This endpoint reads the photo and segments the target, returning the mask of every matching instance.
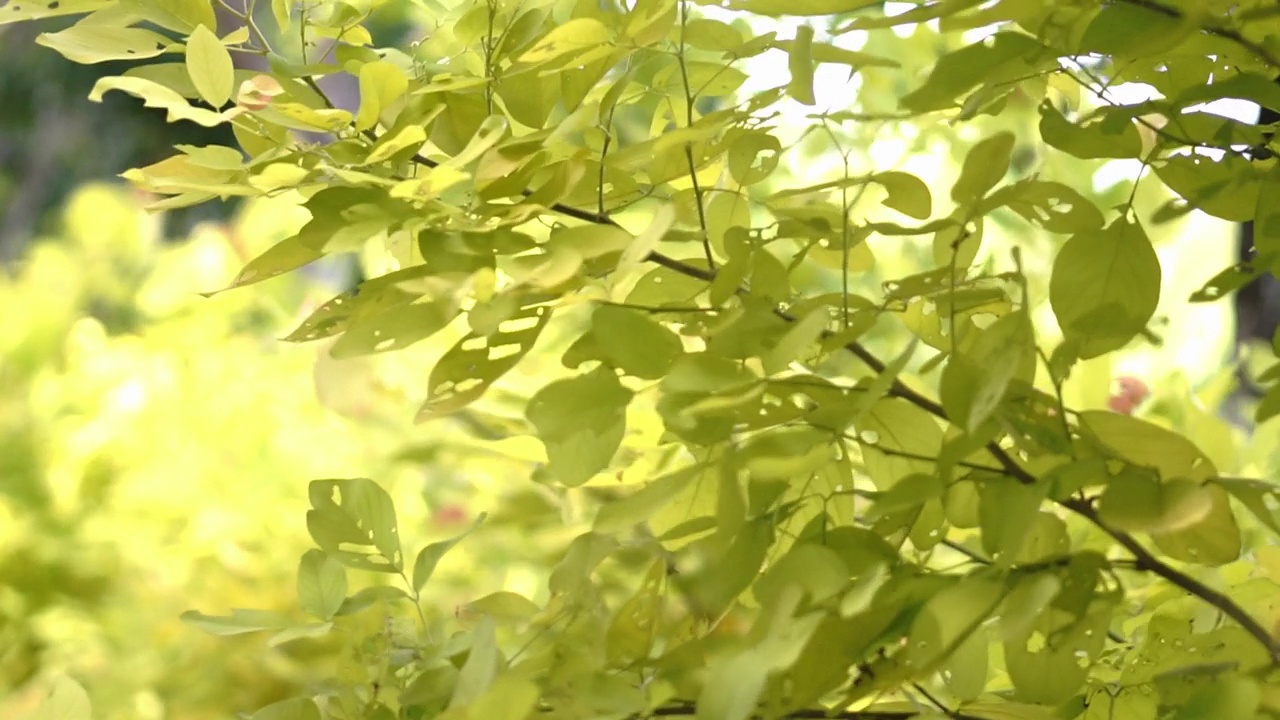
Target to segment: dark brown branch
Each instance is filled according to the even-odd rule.
[[[1135,556],[1134,569],[1153,573],[1206,603],[1233,620],[1268,650],[1273,665],[1280,664],[1280,650],[1270,632],[1233,600],[1220,592],[1162,562],[1140,544],[1130,535],[1109,526],[1100,518],[1090,502],[1074,498],[1058,501],[1062,506],[1087,519]]]

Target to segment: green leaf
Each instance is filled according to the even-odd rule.
[[[1003,599],[1005,591],[1002,583],[980,578],[967,578],[942,590],[931,597],[912,623],[907,651],[912,666],[928,672],[947,660],[971,635],[982,632],[981,627],[986,620],[994,615]]]
[[[732,537],[723,553],[710,559],[698,572],[685,576],[678,576],[678,583],[686,588],[697,612],[712,617],[720,615],[744,592],[753,584],[774,541],[775,531],[772,519],[764,518],[747,521]]]
[[[529,402],[526,415],[537,429],[538,437],[546,447],[551,471],[565,484],[571,486],[580,485],[607,467],[620,446],[625,430],[626,408],[633,394],[621,385],[612,370],[602,367],[583,375],[551,383],[540,390]]]
[[[533,46],[519,57],[520,62],[533,64],[544,63],[566,54],[595,48],[609,41],[611,36],[610,29],[597,19],[586,17],[579,17],[557,25]]]
[[[398,572],[403,569],[400,544],[393,502],[384,489],[370,479],[343,479],[339,480],[315,480],[310,483],[308,493],[312,509],[307,512],[307,526],[312,538],[320,548],[348,567],[378,572]]]
[[[973,203],[983,197],[1007,174],[1016,138],[1011,132],[1001,132],[974,145],[967,154],[959,176],[951,190],[951,197],[958,204]]]
[[[783,603],[787,593],[795,589],[801,590],[808,599],[815,603],[821,603],[833,597],[846,587],[850,578],[849,569],[835,551],[822,545],[803,543],[795,545],[763,574],[752,589],[755,597],[763,607],[777,607]]]
[[[125,0],[130,10],[138,13],[144,19],[166,29],[183,34],[189,34],[198,27],[202,26],[212,31],[217,31],[217,19],[211,0]],[[248,31],[245,27],[246,38]]]
[[[1001,31],[988,38],[941,57],[923,86],[901,98],[900,102],[903,108],[916,114],[945,109],[955,106],[958,96],[980,85],[998,73],[1021,67],[1026,67],[1025,63],[1046,61],[1056,57],[1056,53],[1051,52],[1033,37],[1017,32]]]
[[[601,305],[595,309],[592,318],[592,334],[599,350],[611,365],[632,376],[648,379],[660,379],[669,371],[676,359],[684,351],[682,342],[676,334],[644,313],[636,310],[609,305]]]
[[[1060,611],[1051,611],[1042,614],[1034,625],[1022,634],[1007,638],[1004,642],[1004,655],[1007,669],[1019,700],[1048,705],[1060,704],[1081,690],[1092,664],[1100,656],[1106,641],[1107,623],[1111,616],[1110,612],[1101,612],[1079,619],[1066,616]]]
[[[879,5],[871,0],[731,0],[725,7],[731,10],[773,17],[794,16],[813,17],[855,12],[862,9]]]
[[[443,556],[459,542],[474,531],[483,523],[487,516],[482,512],[468,529],[450,539],[429,544],[418,553],[414,563],[412,577],[412,585],[415,592],[419,592],[426,586]]]
[[[1209,506],[1207,512],[1198,506],[1193,508],[1196,515],[1203,513],[1203,518],[1188,526],[1171,530],[1151,533],[1152,539],[1160,550],[1173,559],[1185,562],[1211,566],[1221,566],[1235,561],[1241,554],[1243,541],[1240,528],[1231,507],[1227,493],[1222,488],[1215,486],[1196,490],[1204,494],[1195,498],[1195,503],[1204,503],[1206,498]]]
[[[538,605],[523,596],[513,592],[505,591],[499,591],[485,596],[477,600],[470,602],[463,606],[462,611],[469,614],[481,615],[491,619],[496,623],[522,623],[527,622],[535,616],[541,609]]]
[[[114,5],[119,0],[40,0],[36,2],[9,3],[0,8],[0,26],[25,21],[79,14],[94,13]]]
[[[1144,329],[1156,310],[1160,295],[1162,273],[1158,258],[1141,226],[1126,218],[1120,218],[1103,231],[1077,234],[1068,240],[1055,259],[1050,284],[1050,302],[1067,341],[1079,344],[1079,357],[1087,359],[1122,348]]]
[[[814,32],[810,25],[800,25],[796,30],[795,40],[788,49],[789,57],[790,82],[787,87],[787,93],[799,103],[811,106],[815,104],[814,89],[814,64],[811,56]]]
[[[203,25],[199,25],[189,36],[186,51],[186,67],[191,80],[199,95],[215,109],[223,107],[230,100],[234,83],[234,69],[231,55],[212,31]]]
[[[1172,720],[1251,720],[1257,717],[1263,698],[1263,691],[1256,680],[1247,677],[1228,676],[1218,678],[1207,687],[1199,690],[1183,705],[1177,711]]]
[[[359,131],[369,130],[377,125],[381,116],[386,111],[407,92],[410,83],[404,70],[386,61],[375,61],[361,66],[359,73],[360,107],[355,119],[355,129]]]
[[[1092,410],[1078,413],[1080,426],[1091,440],[1106,450],[1108,455],[1123,459],[1136,466],[1155,469],[1164,481],[1182,478],[1201,483],[1217,476],[1217,471],[1209,457],[1187,438],[1146,420],[1112,412]]]
[[[498,331],[487,336],[471,333],[452,347],[433,368],[428,385],[430,394],[416,415],[418,422],[457,411],[477,399],[498,379],[517,364],[533,346],[552,314],[550,308],[536,302],[524,306],[510,319],[502,323]]]
[[[91,64],[115,60],[140,60],[159,56],[169,47],[170,41],[165,36],[149,30],[86,22],[81,22],[59,32],[41,34],[36,38],[37,43],[53,49],[68,59],[81,64]]]
[[[319,708],[311,698],[305,697],[301,698],[292,698],[273,703],[257,711],[251,716],[251,720],[321,720],[321,714]]]
[[[203,108],[194,107],[178,92],[146,78],[138,77],[103,77],[96,82],[88,97],[91,101],[100,103],[107,92],[114,90],[125,92],[143,100],[146,107],[165,109],[168,122],[183,120],[190,121],[206,127],[214,127],[227,121],[227,117],[222,114]]]
[[[1014,379],[1029,383],[1035,376],[1035,352],[1030,319],[1023,310],[1002,317],[986,329],[972,332],[966,338],[966,348],[951,357],[943,373],[940,394],[949,418],[972,434],[998,409]]]
[[[729,148],[727,159],[730,173],[734,180],[744,186],[760,182],[773,173],[777,166],[782,150],[781,142],[771,134],[758,131],[748,131],[739,135]]]
[[[1190,205],[1216,217],[1233,222],[1244,222],[1252,220],[1258,207],[1261,170],[1235,153],[1228,153],[1216,160],[1198,152],[1192,155],[1178,155],[1166,157],[1152,164],[1159,178]]]
[[[1111,478],[1100,499],[1098,511],[1099,517],[1113,527],[1130,532],[1172,532],[1192,526],[1206,519],[1213,507],[1213,495],[1210,489],[1188,480],[1172,480],[1164,483],[1152,473],[1127,468],[1118,475]]]
[[[786,371],[793,361],[804,359],[811,356],[819,341],[827,330],[827,326],[830,321],[830,315],[826,307],[818,307],[795,323],[791,327],[762,358],[764,369],[767,374],[772,375]]]
[[[288,619],[269,611],[246,609],[233,609],[230,616],[212,616],[196,611],[186,611],[179,617],[184,621],[214,635],[223,636],[237,635],[268,630],[278,630],[293,625]]]
[[[982,483],[979,490],[980,500],[979,515],[983,548],[998,565],[1007,567],[1018,563],[1031,536],[1031,531],[1039,516],[1039,510],[1045,499],[1047,487],[1026,485],[1008,478],[992,478]]]
[[[610,501],[601,507],[593,524],[593,531],[604,533],[612,533],[622,531],[647,520],[659,510],[676,499],[680,494],[698,475],[701,470],[699,466],[690,466],[655,479],[617,500]]]
[[[928,219],[932,213],[932,199],[928,186],[916,176],[905,172],[892,171],[877,173],[870,177],[868,181],[880,184],[889,193],[884,202],[886,206],[913,218],[923,220]]]
[[[1169,52],[1183,42],[1187,35],[1198,30],[1197,25],[1190,19],[1161,12],[1155,9],[1139,5],[1120,4],[1113,6],[1104,6],[1088,25],[1080,41],[1080,52],[1104,54],[1126,59],[1151,56]]]
[[[365,160],[365,164],[372,165],[384,162],[402,153],[422,147],[427,141],[427,132],[422,126],[414,124],[401,127],[383,134],[371,148]]]
[[[451,301],[442,300],[391,307],[380,313],[356,314],[351,317],[343,334],[330,350],[332,357],[341,359],[399,350],[426,339],[443,329],[458,315]]]
[[[1105,223],[1103,215],[1093,203],[1071,187],[1060,183],[1035,179],[1027,179],[1001,188],[987,197],[981,205],[982,209],[988,211],[997,207],[1004,206],[1048,231],[1056,233],[1075,233],[1101,229]]]
[[[341,563],[318,549],[310,549],[301,557],[297,579],[297,593],[300,607],[309,614],[322,620],[328,620],[333,618],[346,599],[347,585],[346,573]]]
[[[746,720],[754,714],[757,702],[764,689],[772,664],[769,658],[760,651],[748,650],[714,665],[698,699],[695,720]]]
[[[871,408],[863,422],[857,426],[859,439],[863,442],[863,460],[867,473],[879,489],[887,490],[902,478],[914,473],[933,473],[934,462],[915,458],[936,458],[942,446],[942,432],[934,418],[923,410],[899,398],[881,399]]]
[[[1070,122],[1047,100],[1040,107],[1040,134],[1046,143],[1076,157],[1086,159],[1111,158],[1139,158],[1143,153],[1142,139],[1131,116],[1121,111],[1100,111],[1086,118],[1078,125]]]

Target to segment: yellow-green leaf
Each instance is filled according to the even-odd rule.
[[[228,102],[232,94],[234,83],[234,67],[230,54],[213,32],[202,24],[192,32],[187,42],[186,66],[192,82],[202,98],[215,108],[220,108]]]
[[[800,25],[796,31],[796,36],[789,50],[789,67],[791,78],[787,88],[788,94],[797,101],[805,105],[814,105],[816,101],[814,94],[814,66],[812,55],[813,28],[808,25]]]
[[[373,128],[377,124],[381,114],[408,91],[408,78],[404,70],[388,62],[377,61],[361,66],[359,74],[359,83],[361,103],[355,122],[356,129],[362,131]]]
[[[95,24],[82,22],[57,33],[44,33],[37,37],[37,43],[53,49],[72,61],[83,64],[90,64],[115,60],[138,60],[159,56],[169,47],[170,41],[163,35],[146,29]]]
[[[597,19],[582,17],[573,19],[554,28],[530,49],[520,56],[519,61],[523,63],[542,63],[568,53],[592,48],[609,41],[610,35],[609,29]]]

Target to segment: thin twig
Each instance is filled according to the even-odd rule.
[[[712,250],[704,204],[703,191],[697,176],[697,168],[693,153],[691,142],[685,142],[684,152],[692,185],[697,213],[702,234],[702,244],[708,267],[714,269],[716,265]],[[685,31],[688,21],[686,0],[677,0],[680,14],[679,49],[676,58],[681,75],[686,105],[686,126],[694,125],[695,97],[690,84],[685,57]]]

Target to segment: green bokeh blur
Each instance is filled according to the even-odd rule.
[[[140,210],[141,200],[119,185],[88,185],[75,192],[62,215],[62,236],[34,242],[12,277],[0,280],[0,555],[0,717],[13,717],[55,673],[67,672],[89,688],[96,719],[223,718],[270,702],[333,672],[341,636],[268,648],[263,637],[214,638],[178,620],[188,608],[222,614],[236,607],[265,608],[297,617],[294,582],[298,558],[311,544],[305,527],[307,481],[322,477],[374,477],[394,494],[405,539],[428,541],[455,534],[504,496],[504,506],[525,508],[507,521],[558,535],[559,510],[530,479],[527,444],[482,446],[461,436],[461,426],[448,421],[415,428],[411,421],[430,356],[448,348],[448,341],[386,356],[339,362],[326,357],[322,346],[278,342],[313,307],[334,293],[297,275],[244,291],[200,297],[227,284],[246,260],[298,227],[300,211],[288,202],[252,202],[227,225],[202,225],[185,242],[161,243],[158,219]],[[528,535],[497,530],[473,543],[433,586],[433,606],[445,614],[479,587],[521,586],[553,542],[528,544]]]

